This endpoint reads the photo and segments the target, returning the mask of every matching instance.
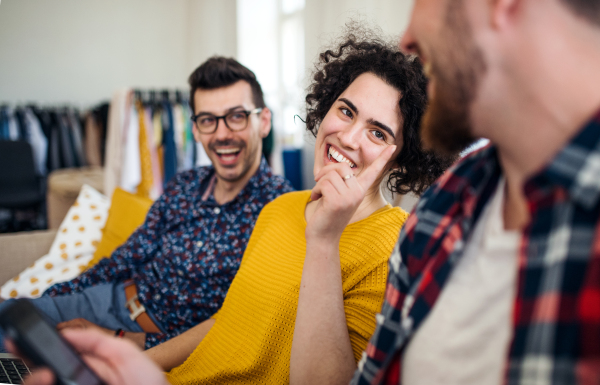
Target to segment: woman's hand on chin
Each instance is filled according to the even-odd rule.
[[[363,200],[370,187],[377,181],[395,150],[397,146],[388,146],[379,156],[376,160],[358,174],[354,176],[354,170],[346,163],[332,163],[323,167],[315,177],[316,184],[311,193],[311,200],[317,205],[307,222],[306,234],[307,240],[316,238],[325,239],[332,239],[339,238]]]

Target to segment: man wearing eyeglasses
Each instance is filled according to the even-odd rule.
[[[262,155],[262,139],[268,135],[271,125],[271,112],[265,105],[261,88],[252,72],[233,59],[214,56],[197,68],[189,78],[194,138],[201,142],[213,165],[194,169],[176,175],[150,210],[144,224],[120,247],[113,254],[71,281],[54,285],[42,297],[32,301],[60,328],[91,328],[101,330],[108,334],[129,338],[143,348],[148,348],[167,340],[208,318],[219,309],[237,270],[259,213],[263,206],[280,195],[293,190],[288,181],[273,174]]]

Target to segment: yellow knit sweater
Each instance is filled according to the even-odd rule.
[[[310,190],[284,194],[264,207],[258,219],[244,255],[240,268],[231,286],[221,309],[214,317],[216,321],[210,331],[184,363],[167,374],[171,384],[289,384],[289,366],[300,284],[306,248],[304,211],[310,196]],[[347,226],[341,237],[340,252],[346,318],[355,360],[359,360],[376,325],[375,314],[380,311],[383,301],[388,270],[387,261],[397,240],[400,229],[409,215],[404,211],[387,205],[367,218]]]

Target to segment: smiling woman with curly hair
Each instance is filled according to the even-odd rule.
[[[456,157],[443,157],[423,149],[420,134],[420,122],[427,105],[427,80],[423,73],[422,65],[418,59],[404,55],[398,49],[395,42],[389,43],[376,36],[373,32],[354,27],[354,31],[348,34],[336,50],[327,50],[320,54],[306,100],[307,108],[306,127],[316,137],[320,124],[339,95],[361,74],[370,73],[378,77],[402,93],[398,103],[403,121],[401,151],[396,155],[394,162],[397,167],[391,170],[388,187],[393,193],[405,194],[411,192],[420,195],[444,172]]]
[[[168,374],[169,381],[176,384],[217,383],[323,383],[348,382],[376,326],[375,317],[382,305],[388,271],[387,263],[408,213],[387,203],[380,188],[383,178],[390,174],[388,186],[395,193],[422,193],[444,170],[452,159],[441,158],[423,150],[419,133],[419,123],[426,104],[426,80],[418,61],[399,52],[395,45],[386,43],[369,33],[353,30],[336,49],[321,53],[307,98],[307,128],[316,136],[314,173],[316,184],[313,190],[285,194],[266,206],[260,214],[241,263],[221,309],[213,318],[147,352]]]

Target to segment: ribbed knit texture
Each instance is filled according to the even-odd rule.
[[[265,206],[260,214],[244,255],[240,268],[231,286],[221,309],[214,317],[216,321],[208,334],[185,362],[167,374],[171,384],[289,384],[289,366],[301,277],[306,249],[304,211],[310,196],[310,190],[285,194]],[[359,360],[376,325],[375,314],[381,310],[388,272],[387,261],[398,238],[400,229],[408,216],[404,210],[387,205],[367,218],[347,226],[340,240],[340,253],[346,318],[355,360]]]

